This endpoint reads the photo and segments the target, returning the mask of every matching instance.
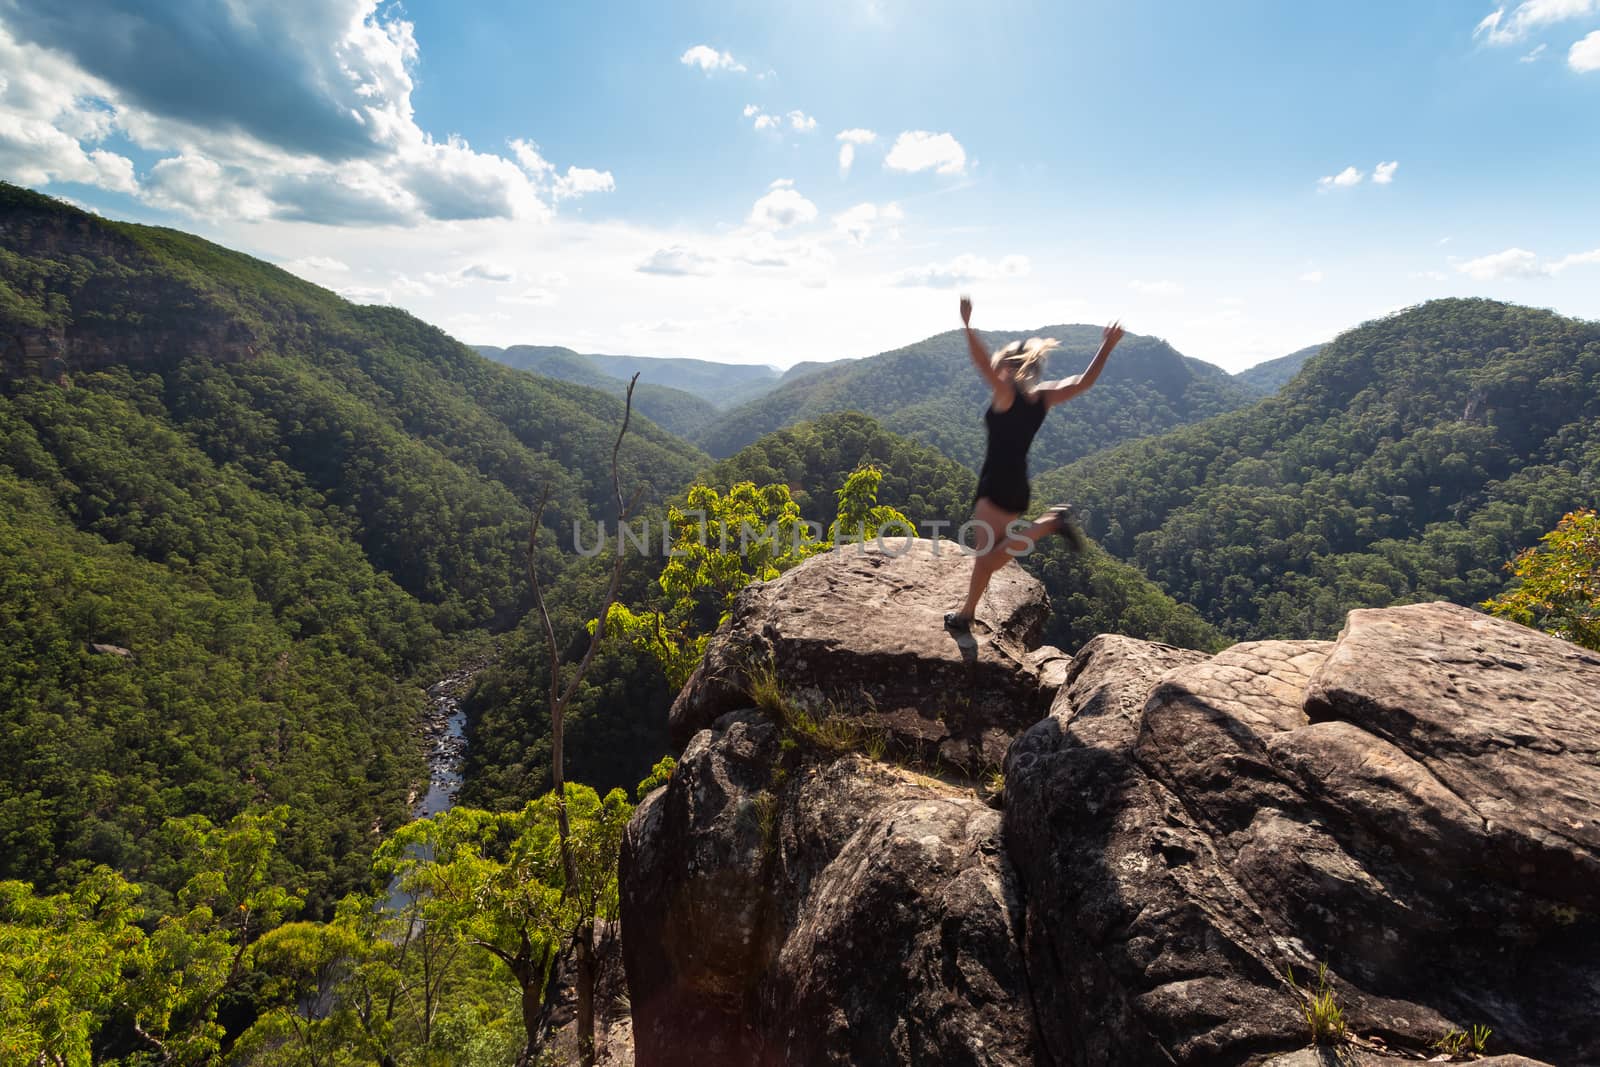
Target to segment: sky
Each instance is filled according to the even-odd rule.
[[[778,365],[869,355],[957,326],[957,294],[973,294],[976,325],[1003,330],[1114,319],[1232,371],[1326,340],[1365,320],[1439,296],[1488,296],[1600,319],[1600,0],[1286,3],[1282,0],[944,3],[939,0],[528,3],[340,0],[0,0],[0,176],[116,218],[174,226],[259,256],[359,302],[395,304],[473,344],[562,344],[580,350]]]

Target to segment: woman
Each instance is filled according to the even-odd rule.
[[[993,357],[970,324],[972,304],[967,296],[959,304],[971,359],[992,390],[991,403],[985,414],[987,449],[979,480],[973,522],[987,542],[978,544],[966,603],[945,616],[945,625],[952,630],[967,631],[992,575],[1011,558],[1027,553],[1041,538],[1059,532],[1076,551],[1085,544],[1065,505],[1052,508],[1031,523],[1012,528],[1027,508],[1031,497],[1026,464],[1027,451],[1049,408],[1074,397],[1092,386],[1124,333],[1118,322],[1106,327],[1100,347],[1083,374],[1051,382],[1039,381],[1046,353],[1059,345],[1055,339],[1035,338],[1009,343]]]

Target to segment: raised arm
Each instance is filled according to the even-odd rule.
[[[1092,386],[1099,376],[1112,351],[1124,336],[1124,332],[1118,321],[1105,328],[1101,344],[1084,373],[1052,382],[1042,383],[1036,392],[1043,397],[1048,406],[1052,406],[1077,396]]]
[[[971,328],[970,323],[972,304],[970,297],[963,296],[960,301],[960,311],[967,340],[969,355],[975,367],[994,392],[997,399],[1006,399],[1014,388],[1011,380],[994,368],[992,355],[976,331]]]

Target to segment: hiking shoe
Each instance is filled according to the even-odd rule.
[[[944,625],[946,629],[957,632],[970,632],[972,618],[953,611],[944,614]]]
[[[1047,514],[1053,518],[1057,525],[1056,531],[1066,542],[1070,550],[1076,553],[1084,552],[1088,545],[1088,539],[1073,517],[1069,505],[1059,505],[1050,509]]]

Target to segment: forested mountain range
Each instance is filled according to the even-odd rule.
[[[728,456],[772,430],[836,411],[857,410],[877,417],[887,428],[933,445],[946,455],[975,470],[981,461],[983,448],[982,412],[987,396],[986,386],[970,365],[964,333],[955,329],[877,356],[792,372],[776,390],[732,409],[692,439],[713,456]],[[1215,366],[1185,357],[1158,338],[1128,334],[1093,390],[1069,407],[1060,408],[1042,428],[1033,448],[1034,469],[1047,469],[1132,438],[1160,432],[1245,405],[1260,395]],[[1100,327],[1059,325],[1028,331],[981,331],[994,349],[1020,336],[1055,336],[1063,345],[1049,356],[1047,379],[1081,372],[1100,342]]]
[[[13,186],[0,185],[0,533],[8,543],[0,558],[0,702],[6,710],[0,753],[0,875],[52,885],[86,863],[104,862],[159,886],[165,856],[156,830],[166,816],[199,813],[221,820],[249,806],[288,802],[294,814],[289,853],[318,907],[346,886],[383,829],[407,818],[406,793],[420,778],[418,673],[452,656],[466,636],[515,622],[529,605],[523,553],[532,501],[549,486],[551,529],[609,512],[611,449],[622,405],[609,395],[499,367],[400,310],[354,306],[279,269],[175,231],[116,223]],[[639,418],[622,457],[624,478],[668,491],[680,487],[705,460],[690,446]],[[548,537],[545,569],[583,578]]]
[[[1320,344],[1306,347],[1284,356],[1268,360],[1236,373],[1233,377],[1238,381],[1265,394],[1275,393],[1297,375],[1306,362],[1327,346]]]
[[[785,377],[784,373],[765,365],[727,364],[682,357],[651,357],[579,353],[561,346],[516,345],[505,348],[478,344],[475,349],[492,360],[511,366],[612,391],[635,373],[640,373],[640,387],[648,385],[705,402],[715,411],[759,396],[777,386]]]
[[[520,345],[505,349],[488,346],[474,346],[479,353],[499,363],[546,377],[583,385],[620,397],[626,393],[628,378],[611,375],[591,358],[562,347]],[[666,430],[684,436],[718,417],[718,406],[700,395],[658,383],[665,369],[648,366],[642,371],[634,393],[634,408]]]
[[[356,306],[264,263],[174,231],[114,223],[14,187],[0,186],[0,691],[6,716],[0,754],[0,874],[50,887],[101,861],[160,891],[173,847],[155,832],[166,816],[291,805],[287,878],[310,889],[313,913],[359,877],[381,832],[403,820],[422,767],[415,732],[423,686],[448,664],[498,651],[470,700],[469,803],[514,808],[549,783],[542,638],[529,624],[524,548],[531,502],[551,488],[541,560],[559,633],[582,634],[604,583],[604,562],[571,552],[571,523],[611,517],[610,453],[622,407],[616,394],[500,366],[399,310]],[[1595,501],[1600,462],[1600,326],[1489,301],[1441,301],[1356,328],[1322,350],[1277,395],[1250,405],[1248,387],[1154,339],[1130,337],[1094,391],[1051,415],[1033,465],[1074,458],[1037,481],[1037,502],[1074,501],[1105,550],[1074,557],[1054,542],[1024,564],[1044,579],[1057,609],[1047,639],[1069,650],[1101,630],[1208,648],[1229,636],[1327,635],[1348,607],[1438,596],[1470,604],[1502,587],[1501,564],[1575,507]],[[826,524],[842,481],[863,461],[884,470],[879,500],[922,522],[967,518],[981,443],[982,389],[955,331],[880,357],[793,368],[769,396],[729,411],[719,433],[776,422],[721,461],[639,417],[621,453],[623,483],[644,488],[650,518],[695,480],[785,484],[807,517]],[[601,653],[568,721],[568,773],[600,787],[634,783],[665,748],[666,681],[654,661],[621,644]],[[1050,374],[1074,373],[1099,341],[1098,328],[1063,326]],[[662,561],[634,556],[624,570],[623,601],[648,607]]]
[[[1086,515],[1088,530],[1113,554],[1136,563],[1168,593],[1200,609],[1209,621],[1236,637],[1330,636],[1351,608],[1436,598],[1472,605],[1504,588],[1503,562],[1553,528],[1564,513],[1600,502],[1600,324],[1487,299],[1447,299],[1428,303],[1351,329],[1323,349],[1279,394],[1244,409],[1076,462],[1039,479],[1043,496],[1072,499]]]

